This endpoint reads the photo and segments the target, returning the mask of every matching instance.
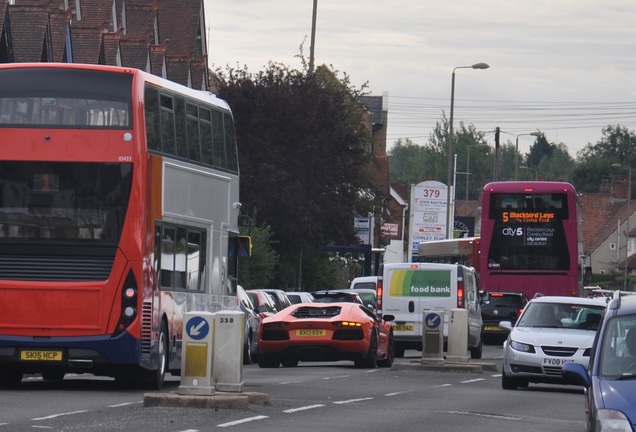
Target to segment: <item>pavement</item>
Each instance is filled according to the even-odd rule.
[[[269,395],[258,392],[229,392],[217,391],[210,395],[185,395],[173,391],[166,393],[148,393],[144,395],[144,407],[184,407],[210,409],[247,409],[250,404],[271,405]],[[440,360],[422,359],[417,359],[406,362],[396,362],[392,365],[391,370],[425,371],[482,373],[486,371],[497,371],[497,365],[493,362],[469,359],[464,361],[463,359],[452,361],[445,359]]]

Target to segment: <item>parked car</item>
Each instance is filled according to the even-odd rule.
[[[244,313],[246,318],[245,321],[244,344],[243,355],[243,364],[249,364],[256,360],[258,339],[258,330],[260,326],[261,319],[254,305],[245,290],[239,285],[237,288],[237,308]]]
[[[271,296],[264,291],[256,290],[245,290],[255,307],[257,312],[262,319],[272,315],[276,313],[277,309],[275,304]]]
[[[368,288],[351,288],[350,290],[358,294],[362,300],[364,305],[375,311],[377,302],[376,290]]]
[[[565,363],[573,362],[587,367],[596,331],[589,323],[594,314],[599,319],[604,315],[606,302],[603,298],[590,298],[555,296],[544,296],[530,300],[514,326],[510,321],[501,321],[500,326],[510,332],[507,339],[503,344],[502,388],[507,389],[515,389],[519,387],[527,387],[529,383],[572,384],[562,377],[562,368]]]
[[[521,292],[482,292],[480,300],[480,306],[482,318],[482,339],[485,340],[489,338],[507,336],[507,331],[499,327],[499,322],[504,321],[509,321],[514,325],[529,300],[525,294]]]
[[[259,289],[254,291],[260,291],[265,292],[271,296],[274,303],[277,311],[281,311],[292,304],[287,295],[285,291],[278,289]]]
[[[572,362],[563,366],[563,378],[585,387],[585,430],[589,432],[594,431],[636,431],[636,295],[630,294],[622,295],[618,291],[609,302],[604,318],[599,327],[590,358],[588,366]]]
[[[271,317],[264,319],[260,328],[258,362],[259,366],[265,368],[276,368],[281,364],[285,367],[296,367],[300,361],[336,361],[347,360],[354,361],[355,366],[361,368],[389,367],[393,364],[394,356],[393,333],[389,322],[394,317],[386,316],[381,319],[372,311],[363,305],[351,302],[327,303],[299,303],[287,308]]]
[[[288,298],[292,304],[305,303],[310,303],[316,301],[312,293],[303,291],[296,291],[292,292],[286,292]]]
[[[347,302],[352,302],[364,305],[364,303],[358,293],[354,291],[350,290],[323,290],[319,291],[315,291],[313,294],[317,302],[324,303]]]

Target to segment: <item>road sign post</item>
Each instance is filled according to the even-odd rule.
[[[421,363],[429,365],[432,364],[444,364],[443,351],[443,344],[444,316],[444,311],[435,311],[428,309],[430,310],[423,310],[422,355]]]
[[[184,329],[182,353],[181,378],[181,383],[177,391],[178,394],[189,395],[212,395],[216,392],[212,380],[213,343],[215,327],[214,326],[214,314],[207,312],[186,312],[184,319]]]

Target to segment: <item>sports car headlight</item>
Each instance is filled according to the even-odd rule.
[[[610,431],[615,432],[633,432],[628,418],[620,410],[600,409],[597,416],[595,430],[602,432],[606,432]]]
[[[536,352],[533,345],[521,343],[513,340],[510,343],[510,347],[515,350],[518,351],[526,353],[534,353]]]

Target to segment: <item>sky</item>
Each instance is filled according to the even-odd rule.
[[[388,109],[387,148],[400,138],[424,145],[443,115],[449,118],[452,74],[455,68],[454,127],[457,131],[461,122],[485,133],[486,140],[493,146],[496,126],[501,130],[500,143],[519,141],[519,152],[526,153],[535,138],[526,134],[541,131],[551,143],[564,143],[572,158],[589,143],[596,144],[602,137],[602,128],[617,125],[636,131],[636,3],[632,0],[396,0],[317,0],[314,63],[332,66],[342,78],[346,72],[355,88],[365,85],[367,94],[385,96]],[[253,74],[263,70],[271,60],[301,70],[300,51],[309,60],[314,0],[204,0],[210,68],[246,65]],[[489,69],[457,68],[481,62],[489,64]]]

